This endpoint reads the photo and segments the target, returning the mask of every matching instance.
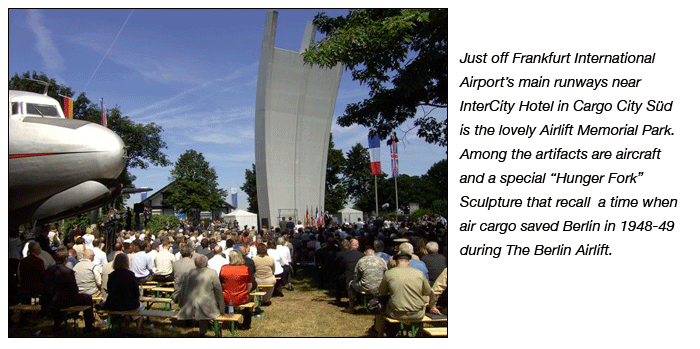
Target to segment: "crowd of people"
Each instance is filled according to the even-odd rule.
[[[262,306],[271,305],[271,297],[283,297],[283,290],[292,290],[291,278],[296,265],[313,266],[319,287],[334,291],[338,305],[343,297],[349,297],[348,305],[344,311],[353,312],[361,295],[377,296],[386,295],[387,300],[384,312],[395,319],[422,319],[427,304],[427,312],[437,314],[446,313],[446,221],[440,216],[426,216],[417,222],[401,223],[379,219],[337,224],[330,222],[321,227],[305,226],[292,220],[275,228],[240,227],[234,222],[190,223],[182,220],[175,227],[168,224],[156,232],[147,230],[135,231],[123,229],[109,238],[95,225],[84,228],[74,226],[61,235],[54,226],[45,227],[32,239],[21,239],[18,229],[10,233],[10,285],[17,285],[10,293],[10,304],[29,303],[38,298],[41,304],[55,319],[54,329],[59,330],[60,315],[58,309],[72,305],[91,304],[93,298],[101,297],[104,301],[103,307],[109,310],[129,310],[141,308],[139,285],[150,280],[174,283],[173,299],[179,306],[178,319],[198,322],[201,336],[206,333],[208,321],[233,308],[252,301],[250,293],[261,285],[275,285],[263,289]],[[242,328],[250,328],[252,315],[263,312],[260,308],[244,307]],[[87,331],[94,329],[95,315],[90,311],[84,314]],[[374,328],[381,337],[385,328],[382,315],[377,315]],[[108,254],[103,251],[106,241],[115,241]],[[22,316],[20,323],[29,321]]]

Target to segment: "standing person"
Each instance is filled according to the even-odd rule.
[[[252,298],[249,294],[252,288],[252,277],[247,266],[246,266],[243,254],[238,250],[233,250],[230,254],[229,258],[230,264],[222,265],[219,277],[223,290],[223,295],[225,304],[237,306],[252,301]],[[243,310],[244,321],[241,328],[247,329],[250,328],[252,313],[250,307]]]
[[[203,338],[208,328],[209,321],[217,317],[224,312],[224,303],[221,283],[215,271],[207,267],[207,258],[203,255],[198,255],[195,260],[195,264],[196,268],[190,271],[182,277],[181,289],[176,300],[180,307],[177,317],[180,320],[195,320],[199,321],[199,336]]]
[[[92,249],[93,247],[93,242],[95,238],[95,235],[93,235],[94,225],[92,226],[87,228],[85,233],[82,237],[84,241],[85,247],[85,249]]]
[[[50,268],[46,271],[45,284],[41,299],[42,308],[49,310],[54,320],[53,330],[56,332],[61,330],[61,325],[62,317],[60,313],[60,309],[79,305],[92,305],[92,296],[79,292],[74,271],[65,266],[68,254],[67,250],[63,248],[58,248],[55,254],[57,264]],[[97,330],[94,326],[94,314],[91,306],[89,309],[84,312],[85,328],[85,332],[91,332]]]
[[[48,233],[48,236],[50,244],[50,250],[47,252],[52,252],[56,250],[60,244],[59,233],[55,225],[52,224]]]
[[[384,313],[393,319],[402,320],[410,320],[421,319],[424,315],[426,304],[431,293],[431,289],[427,279],[422,272],[409,266],[411,258],[411,254],[399,253],[392,258],[397,262],[397,266],[387,271],[379,287],[378,294],[390,296],[385,309]],[[377,314],[375,318],[375,329],[380,337],[384,336],[385,320],[382,314]]]
[[[292,217],[289,217],[287,222],[285,223],[285,227],[288,233],[291,234],[292,234],[295,227],[295,225]]]
[[[126,230],[129,231],[131,230],[132,224],[132,215],[131,211],[129,207],[127,207],[126,214]],[[169,224],[169,222],[168,222],[165,224]],[[169,229],[169,228],[170,227],[166,228]]]

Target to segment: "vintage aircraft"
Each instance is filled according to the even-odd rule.
[[[14,227],[25,223],[48,222],[85,212],[105,204],[120,194],[121,189],[117,179],[124,169],[126,162],[126,148],[120,137],[112,131],[98,124],[82,120],[66,119],[58,101],[45,94],[9,90],[9,153],[8,190],[9,226]]]

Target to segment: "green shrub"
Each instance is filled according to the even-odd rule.
[[[171,228],[173,228],[177,226],[179,222],[178,217],[171,215],[152,215],[146,227],[146,228],[152,232],[157,232],[165,229],[166,222],[170,222]]]

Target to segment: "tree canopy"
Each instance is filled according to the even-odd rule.
[[[256,184],[256,171],[255,164],[252,164],[252,169],[245,169],[245,183],[241,186],[241,190],[247,194],[248,198],[248,211],[252,213],[258,213],[257,187]]]
[[[197,217],[198,212],[202,210],[215,210],[221,208],[224,204],[225,190],[218,188],[218,177],[214,168],[211,167],[202,154],[191,149],[180,155],[171,172],[171,177],[170,179],[173,183],[164,201],[168,205],[186,210],[189,217]]]
[[[383,139],[388,138],[393,131],[408,119],[413,119],[418,135],[430,143],[436,143],[443,147],[447,145],[447,118],[439,120],[430,113],[435,108],[447,108],[447,9],[360,9],[350,11],[348,15],[333,18],[320,13],[315,16],[314,23],[325,37],[311,46],[303,55],[306,62],[323,66],[332,66],[341,63],[351,70],[353,79],[370,88],[370,97],[361,102],[347,105],[344,115],[338,117],[338,124],[342,126],[357,124],[370,128],[372,134],[377,134]],[[429,108],[421,115],[416,115],[419,108]]]
[[[324,207],[328,212],[336,212],[344,208],[347,197],[347,193],[345,188],[342,184],[340,176],[342,171],[342,167],[345,162],[345,158],[342,150],[336,149],[333,140],[332,133],[329,140],[329,145],[327,161]]]

